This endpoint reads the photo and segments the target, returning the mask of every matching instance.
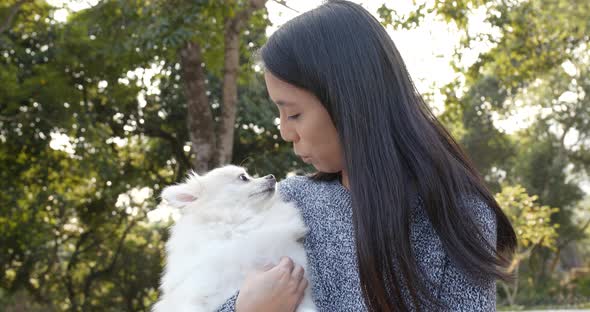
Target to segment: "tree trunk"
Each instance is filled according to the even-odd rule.
[[[238,98],[237,89],[237,83],[240,65],[239,61],[240,53],[239,55],[240,34],[244,25],[249,19],[253,12],[264,7],[266,0],[251,0],[247,7],[231,18],[227,19],[224,25],[224,42],[225,46],[224,51],[225,56],[224,61],[222,99],[220,127],[218,129],[217,144],[217,165],[223,165],[231,162],[232,157],[236,115]]]
[[[199,173],[203,173],[211,169],[216,146],[215,137],[214,124],[207,94],[207,87],[205,83],[205,74],[202,65],[203,61],[199,44],[194,42],[188,42],[180,51],[181,72],[183,81],[184,92],[187,104],[187,125],[192,148],[191,153],[191,162],[194,170]]]
[[[8,14],[6,18],[2,23],[0,26],[0,34],[10,29],[11,26],[21,6],[25,3],[30,2],[30,0],[19,0],[10,7]]]
[[[217,146],[218,155],[216,156],[219,165],[230,163],[232,155],[234,134],[238,96],[237,91],[237,82],[239,66],[239,32],[232,28],[231,23],[227,23],[225,29],[225,53],[223,77],[222,104],[220,126],[218,129]]]
[[[232,158],[236,115],[236,108],[238,99],[237,86],[240,53],[239,48],[239,36],[243,26],[249,19],[253,12],[264,7],[266,0],[251,0],[244,9],[226,20],[224,24],[224,63],[222,88],[221,114],[216,136],[215,127],[206,91],[204,70],[201,66],[203,62],[199,44],[192,42],[187,44],[180,51],[181,66],[188,111],[187,121],[193,154],[191,160],[194,168],[198,173],[202,173],[220,165],[230,163]]]

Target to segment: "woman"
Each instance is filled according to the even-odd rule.
[[[310,231],[304,243],[308,258],[313,298],[320,311],[495,311],[495,280],[510,278],[506,270],[517,241],[513,228],[470,161],[452,137],[437,120],[416,90],[395,45],[377,20],[359,5],[345,1],[331,1],[299,16],[279,28],[261,49],[260,56],[265,69],[265,79],[269,95],[279,108],[281,137],[294,145],[294,152],[318,170],[312,177],[290,177],[279,184],[280,195],[299,206]],[[294,311],[308,283],[302,276],[302,267],[285,257],[278,264],[250,274],[239,291],[222,306],[219,311]]]

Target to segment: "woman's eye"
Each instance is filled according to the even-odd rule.
[[[246,182],[250,180],[249,179],[246,175],[242,174],[239,176],[239,179]]]
[[[299,114],[295,114],[297,115],[288,116],[288,119],[292,120],[296,119],[301,115]]]

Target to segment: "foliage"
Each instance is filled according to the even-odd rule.
[[[71,14],[64,24],[52,19],[55,9],[42,0],[28,1],[9,0],[0,2],[0,187],[6,191],[0,192],[0,304],[8,310],[53,311],[146,311],[158,295],[157,288],[168,221],[151,222],[147,215],[157,206],[161,187],[180,180],[191,166],[191,151],[186,120],[187,102],[183,91],[178,49],[191,39],[201,44],[209,99],[214,119],[221,115],[223,64],[223,21],[243,8],[245,1],[153,1],[101,0],[94,7]],[[574,258],[588,259],[590,251],[582,248],[589,235],[586,220],[590,206],[585,204],[580,182],[590,174],[590,52],[590,3],[584,0],[532,0],[520,1],[474,0],[416,2],[416,9],[405,15],[394,11],[395,3],[385,3],[378,12],[384,25],[406,30],[438,18],[458,27],[461,39],[452,64],[460,77],[439,91],[445,96],[445,109],[440,118],[463,145],[514,222],[520,241],[516,266],[520,273],[518,282],[499,294],[516,304],[534,304],[539,297],[562,298],[560,303],[571,303],[570,294],[584,294],[588,288],[588,277],[574,275],[566,260],[567,248],[580,247]],[[245,165],[256,175],[272,173],[282,179],[288,172],[309,170],[281,139],[275,120],[277,114],[266,93],[262,73],[253,69],[252,53],[266,41],[267,13],[265,9],[254,12],[241,34],[237,114],[232,162]],[[522,110],[532,112],[536,119],[515,133],[505,133],[497,124]],[[475,34],[469,23],[477,10],[482,11],[491,31]],[[491,47],[481,52],[474,62],[466,62],[465,52],[482,42]]]
[[[521,185],[514,186],[504,186],[501,193],[496,194],[496,200],[508,216],[518,237],[518,246],[509,270],[518,274],[521,262],[530,257],[531,252],[539,247],[544,247],[555,250],[556,244],[558,224],[552,223],[551,216],[560,209],[547,206],[538,205],[535,201],[539,198],[535,195],[529,196]],[[522,277],[518,276],[512,284],[502,283],[502,286],[509,304],[514,305],[520,284],[523,283]]]

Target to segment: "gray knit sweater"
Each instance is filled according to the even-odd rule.
[[[313,300],[320,311],[367,311],[361,294],[356,258],[352,219],[351,197],[349,191],[337,180],[328,182],[312,180],[308,177],[296,176],[285,179],[278,184],[278,190],[285,200],[294,202],[301,211],[304,221],[310,230],[304,240],[304,246],[309,261],[308,268]],[[418,197],[413,213],[413,219],[410,235],[419,268],[430,281],[426,283],[429,291],[438,298],[452,311],[495,311],[496,286],[494,278],[474,278],[464,272],[450,259],[427,217],[421,202]],[[465,197],[464,203],[469,206],[486,239],[495,247],[496,241],[496,221],[492,210],[481,199]],[[235,311],[235,303],[239,290],[216,311],[221,312]],[[408,289],[401,293],[406,297],[406,303],[410,304]],[[422,306],[420,310],[433,311],[432,307]]]

